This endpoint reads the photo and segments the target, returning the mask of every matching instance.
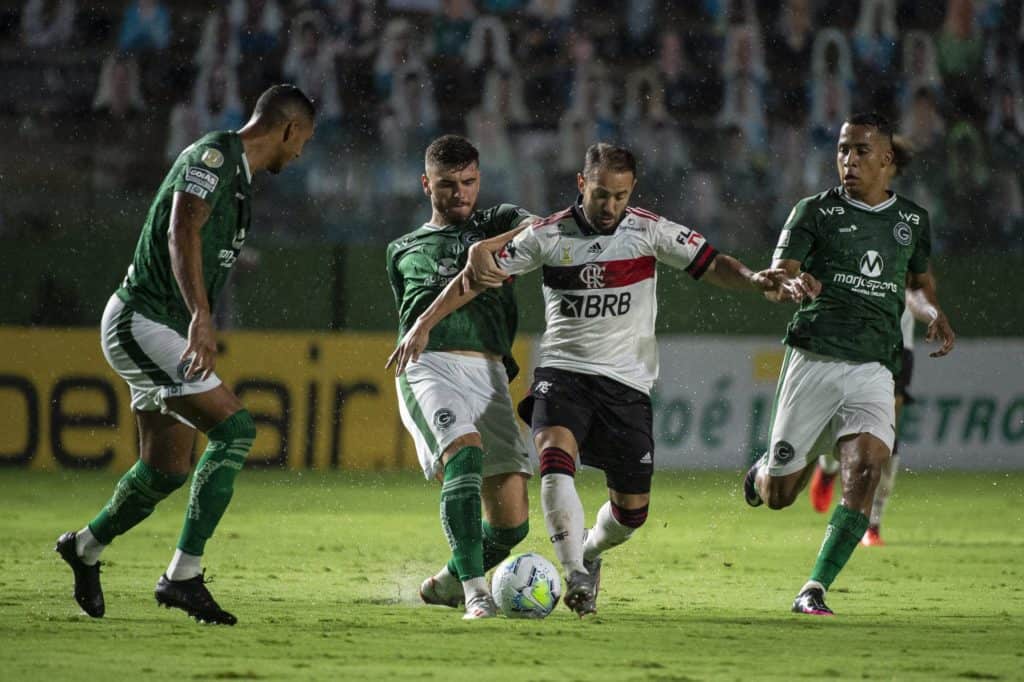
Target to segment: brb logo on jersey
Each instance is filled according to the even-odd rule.
[[[629,312],[631,305],[631,292],[624,292],[620,294],[611,293],[590,295],[562,295],[559,312],[564,316],[570,318],[593,318],[625,315]]]
[[[599,264],[591,263],[581,269],[579,275],[581,281],[587,289],[603,288],[604,284],[604,268]]]
[[[882,274],[884,266],[883,260],[880,254],[876,251],[872,250],[868,250],[860,259],[859,267],[861,274],[868,277],[877,278]]]

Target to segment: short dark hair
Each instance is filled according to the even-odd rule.
[[[873,112],[869,113],[859,113],[851,115],[846,119],[846,123],[853,125],[873,127],[882,135],[888,138],[891,144],[895,133],[894,128],[887,118],[880,114]]]
[[[311,124],[315,121],[316,109],[314,102],[297,87],[290,84],[278,84],[270,87],[261,94],[254,107],[253,116],[261,119],[269,125],[273,126],[281,124],[298,115],[306,117]]]
[[[635,177],[637,173],[637,161],[635,155],[629,150],[624,147],[606,143],[597,143],[590,146],[585,155],[585,159],[582,173],[585,178],[589,179],[602,169],[618,172],[631,172]]]
[[[433,166],[445,170],[461,170],[474,163],[479,163],[479,153],[476,147],[466,138],[460,135],[446,134],[433,140],[427,148],[425,154],[425,163],[427,167]]]

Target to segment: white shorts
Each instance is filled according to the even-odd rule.
[[[822,452],[822,448],[831,449],[839,439],[851,434],[868,433],[883,441],[891,451],[895,437],[894,381],[890,370],[877,362],[861,363],[841,360],[790,347],[787,351],[776,392],[768,454],[768,469],[770,476],[781,477],[803,469]]]
[[[142,316],[124,304],[116,294],[109,299],[101,320],[101,346],[105,357],[110,365],[130,386],[131,408],[137,411],[159,411],[192,426],[187,420],[167,408],[165,398],[202,393],[214,389],[222,383],[215,373],[204,379],[184,381],[180,359],[187,346],[187,340],[171,328]]]
[[[528,452],[515,416],[504,365],[498,361],[444,352],[428,352],[422,354],[417,362],[409,364],[404,373],[396,379],[396,384],[402,421],[414,440],[418,457],[425,476],[434,479],[444,469],[440,458],[454,440],[466,434],[479,433],[483,444],[484,454],[483,477],[507,473],[533,474]]]

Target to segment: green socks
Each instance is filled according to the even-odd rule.
[[[509,556],[514,547],[527,537],[529,530],[529,520],[514,528],[494,528],[485,519],[482,523],[483,541],[483,570],[488,571]],[[447,569],[453,575],[459,575],[453,558],[448,562]]]
[[[845,565],[862,538],[869,525],[869,519],[861,512],[838,505],[833,512],[826,530],[825,538],[819,552],[809,580],[819,582],[827,590]]]
[[[242,468],[256,435],[255,425],[249,412],[242,409],[207,432],[208,445],[198,463],[193,477],[185,521],[178,543],[178,549],[190,555],[200,556],[204,553],[205,543],[212,535],[231,499],[235,477]]]
[[[140,459],[119,481],[111,498],[95,518],[87,525],[96,540],[104,545],[110,544],[115,537],[124,533],[148,517],[158,503],[184,484],[187,479],[187,474],[170,474],[159,472]]]
[[[483,452],[479,447],[463,447],[445,465],[441,494],[440,513],[442,527],[452,551],[451,572],[462,581],[484,576],[483,555],[483,540],[481,499]]]

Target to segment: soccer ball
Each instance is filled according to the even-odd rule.
[[[561,596],[562,585],[558,572],[554,565],[544,557],[535,553],[526,553],[507,558],[495,569],[492,579],[492,594],[498,607],[509,618],[544,618],[554,610]]]

